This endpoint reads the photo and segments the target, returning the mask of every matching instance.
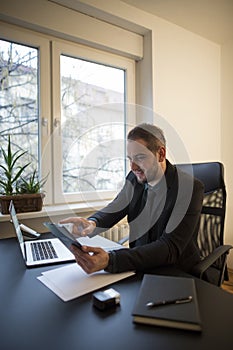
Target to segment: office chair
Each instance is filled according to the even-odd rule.
[[[200,180],[204,185],[204,196],[200,222],[200,227],[198,235],[198,245],[200,250],[200,254],[202,259],[200,263],[193,267],[192,273],[197,277],[208,281],[220,287],[224,280],[228,280],[227,265],[226,267],[227,255],[232,247],[231,245],[224,245],[224,229],[226,206],[226,190],[224,180],[224,168],[222,163],[216,162],[208,162],[206,163],[193,163],[191,168],[190,164],[180,164],[176,166],[183,171],[190,173],[190,168],[193,171],[193,176]]]
[[[177,168],[185,172],[190,174],[200,180],[204,185],[204,195],[203,204],[200,221],[200,227],[198,235],[198,245],[200,250],[201,262],[193,267],[192,274],[198,278],[206,280],[215,285],[221,286],[224,280],[228,280],[228,276],[226,264],[227,260],[227,255],[233,247],[230,245],[224,245],[224,229],[226,206],[226,192],[224,180],[224,169],[223,164],[216,162],[209,162],[205,163],[183,164],[177,164]],[[123,238],[117,243],[125,244],[129,237],[128,236]]]

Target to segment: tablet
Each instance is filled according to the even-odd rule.
[[[46,226],[52,234],[56,237],[69,249],[70,249],[71,245],[75,245],[76,247],[81,248],[82,246],[77,240],[75,236],[70,232],[69,232],[67,228],[61,224],[57,224],[49,222],[44,222],[44,226]]]

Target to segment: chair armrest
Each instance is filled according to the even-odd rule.
[[[203,273],[215,262],[222,256],[228,254],[231,248],[232,250],[233,246],[229,245],[223,245],[218,247],[211,253],[211,254],[206,257],[199,263],[193,267],[192,272],[194,275],[200,278],[202,278]]]
[[[120,239],[117,243],[121,245],[122,245],[129,240],[129,235],[126,236]]]

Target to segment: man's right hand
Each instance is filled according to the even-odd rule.
[[[72,223],[73,225],[72,233],[77,236],[86,236],[92,233],[96,227],[96,225],[95,221],[89,220],[85,218],[79,217],[70,217],[60,221],[59,223],[62,224]]]

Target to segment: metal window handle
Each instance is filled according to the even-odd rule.
[[[42,126],[44,131],[45,129],[45,134],[48,135],[48,119],[43,117],[42,118]]]
[[[60,126],[61,122],[60,124],[60,119],[56,118],[54,120],[54,128],[58,129],[58,133],[60,136]]]
[[[57,127],[55,128],[60,127],[60,120],[57,118],[55,118],[54,123],[54,127]]]

